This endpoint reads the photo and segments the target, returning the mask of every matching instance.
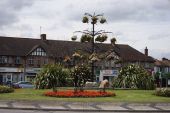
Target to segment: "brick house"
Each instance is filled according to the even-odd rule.
[[[57,63],[59,62],[64,64],[65,65],[73,66],[73,62],[68,63],[67,65],[64,61],[63,63],[65,57],[67,56],[71,56],[78,50],[85,51],[83,52],[90,53],[91,51],[91,44],[89,43],[83,43],[71,41],[48,40],[46,38],[46,34],[41,34],[41,38],[39,39],[24,38],[16,37],[8,37],[0,36],[0,84],[10,81],[13,82],[22,81],[24,80],[28,81],[32,80],[41,69],[43,65],[50,63]],[[97,53],[104,53],[105,55],[108,59],[106,61],[106,59],[99,61],[95,63],[95,70],[96,80],[99,81],[105,78],[110,79],[117,74],[118,69],[119,69],[123,66],[133,63],[134,64],[138,64],[143,66],[147,69],[151,71],[153,70],[154,64],[154,60],[152,57],[148,56],[148,51],[146,47],[145,52],[145,54],[142,53],[133,48],[128,45],[120,44],[105,44],[97,43],[96,42],[95,47]],[[122,61],[118,63],[114,63],[119,60],[119,61]]]
[[[156,77],[157,85],[160,86],[164,87],[169,86],[170,86],[170,76],[168,76],[166,75],[169,74],[170,75],[170,60],[166,58],[162,58],[162,60],[157,60],[155,61],[154,72],[157,76]]]

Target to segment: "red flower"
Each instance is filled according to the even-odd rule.
[[[115,93],[110,92],[106,92],[92,91],[86,90],[88,91],[82,91],[84,92],[80,91],[75,92],[72,90],[69,90],[65,91],[56,91],[58,92],[49,91],[44,93],[45,96],[60,97],[103,97],[116,96]]]

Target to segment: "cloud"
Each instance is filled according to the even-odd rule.
[[[170,1],[168,0],[134,0],[124,0],[123,2],[119,0],[120,1],[114,2],[116,1],[110,3],[106,9],[106,14],[109,15],[111,21],[169,21],[170,17],[169,13],[170,9]]]
[[[170,38],[170,34],[155,34],[147,38],[150,40],[154,40],[165,39],[169,39]]]
[[[161,59],[160,60],[164,57],[170,59],[170,52],[166,51],[168,50],[162,49],[149,49],[149,56],[151,56],[157,59]],[[143,51],[143,50],[142,49],[142,51]]]
[[[107,18],[108,16],[108,21],[111,22],[118,22],[123,21],[136,22],[143,21],[141,22],[150,21],[157,21],[155,22],[162,21],[169,21],[170,17],[169,10],[170,12],[170,1],[168,0],[123,0],[124,1],[118,0],[92,0],[94,1],[88,0],[74,0],[74,3],[73,1],[65,0],[58,0],[57,5],[58,3],[58,11],[62,12],[62,16],[71,21],[80,21],[81,19],[81,15],[82,17],[85,12],[92,13],[92,15],[95,11],[98,15],[98,13],[104,13]],[[63,5],[62,9],[60,6],[61,5],[62,6]],[[56,0],[52,1],[55,2],[55,1]]]
[[[8,25],[12,24],[18,21],[18,12],[23,8],[27,6],[28,6],[32,5],[33,1],[34,0],[1,0],[0,5],[0,17],[1,15],[0,22],[0,28],[1,28]]]
[[[113,36],[110,37],[116,36],[117,43],[128,44],[139,50],[144,47],[148,46],[148,48],[156,50],[155,54],[152,54],[156,56],[168,55],[168,51],[170,53],[169,39],[170,17],[170,0],[0,0],[0,34],[8,36],[33,37],[38,37],[40,32],[40,26],[42,26],[42,33],[46,33],[49,39],[54,39],[69,40],[72,35],[74,31],[87,29],[91,30],[91,24],[83,24],[81,21],[83,14],[86,12],[93,14],[94,12],[97,14],[103,13],[107,20],[107,24],[101,25],[97,24],[95,27],[96,31],[101,29],[113,32]],[[167,54],[163,54],[156,51],[160,48],[165,48]]]

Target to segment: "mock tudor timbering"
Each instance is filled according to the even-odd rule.
[[[35,77],[36,74],[41,68],[44,64],[60,62],[62,62],[65,57],[67,56],[71,56],[73,55],[75,51],[80,50],[89,53],[91,52],[91,44],[89,43],[83,43],[71,41],[51,40],[47,40],[46,35],[47,34],[42,34],[40,39],[23,38],[13,37],[8,37],[0,36],[0,83],[10,81],[16,82],[22,80],[30,80]],[[97,43],[95,44],[96,52],[99,53],[105,53],[109,51],[108,57],[110,57],[110,63],[111,69],[117,68],[112,65],[113,61],[111,57],[115,57],[121,59],[122,63],[118,67],[131,63],[140,64],[144,66],[144,67],[152,70],[153,68],[154,59],[153,58],[142,53],[133,48],[128,45],[122,44],[114,44],[114,46],[111,44],[105,44]],[[104,60],[101,65],[103,65],[101,69],[108,69],[108,66],[104,64]],[[98,69],[98,67],[95,68]]]

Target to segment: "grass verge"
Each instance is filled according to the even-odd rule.
[[[170,98],[166,97],[161,97],[154,95],[153,96],[154,90],[107,90],[112,92],[112,91],[116,93],[116,96],[114,97],[105,97],[87,98],[64,98],[48,97],[43,95],[43,93],[51,90],[44,90],[26,89],[17,89],[13,92],[15,93],[1,94],[0,95],[0,100],[18,100],[39,101],[45,101],[49,100],[58,101],[66,101],[89,102],[170,102]]]

